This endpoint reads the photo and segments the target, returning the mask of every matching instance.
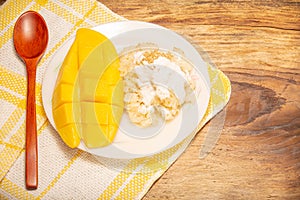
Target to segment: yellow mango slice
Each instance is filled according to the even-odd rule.
[[[53,116],[57,130],[65,143],[72,148],[77,147],[82,139],[87,147],[100,147],[108,145],[112,143],[117,131],[123,112],[123,84],[119,70],[119,59],[116,51],[112,43],[103,35],[89,29],[78,29],[75,40],[70,49],[61,67],[57,80],[52,100]]]
[[[73,102],[73,96],[74,86],[72,85],[67,84],[63,83],[59,83],[54,92],[54,94],[55,98],[53,98],[52,103],[53,108],[55,108],[55,109],[65,103],[69,103]]]
[[[96,103],[85,102],[81,104],[82,114],[81,112],[82,131],[83,135],[82,136],[85,140],[86,145],[90,147],[97,147],[101,141],[101,146],[105,146],[111,143],[114,138],[118,128],[118,124],[121,118],[123,112],[123,108],[117,106],[101,103]],[[95,134],[88,134],[92,132]],[[105,132],[107,134],[101,134]],[[98,112],[93,112],[96,110]]]

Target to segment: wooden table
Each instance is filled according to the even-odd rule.
[[[271,199],[300,199],[300,2],[292,1],[287,2],[267,1],[245,2],[235,3],[231,1],[211,1],[191,0],[187,1],[173,0],[154,0],[150,1],[138,0],[100,0],[107,6],[115,12],[131,20],[141,20],[155,23],[164,26],[184,35],[192,40],[194,44],[204,49],[218,68],[224,71],[232,81],[232,95],[229,104],[218,116],[224,116],[213,119],[195,138],[187,150],[152,187],[143,199]],[[226,120],[216,147],[203,159],[199,159],[199,152],[209,128],[218,125],[222,119]],[[0,0],[1,4],[6,0]]]
[[[143,199],[263,199],[300,199],[300,2],[257,1],[252,3],[244,1],[239,3],[232,2],[192,0],[187,1],[177,0],[153,0],[149,1],[139,0],[101,0],[101,2],[118,14],[132,20],[140,20],[156,23],[171,29],[188,37],[197,45],[202,47],[208,54],[217,67],[225,72],[231,80],[232,86],[232,95],[228,105],[221,115],[225,115],[225,124],[217,144],[210,154],[203,159],[199,159],[199,152],[209,126],[217,125],[219,119],[212,120],[197,136],[186,151],[153,186]]]

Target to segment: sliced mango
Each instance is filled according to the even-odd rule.
[[[73,148],[77,147],[82,139],[87,147],[100,147],[108,145],[112,143],[116,135],[123,112],[123,84],[119,70],[119,60],[118,55],[111,41],[101,34],[95,31],[88,29],[79,29],[76,34],[76,38],[69,51],[60,69],[52,99],[53,116],[56,127],[62,139],[69,147]]]

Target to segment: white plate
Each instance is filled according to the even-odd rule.
[[[87,148],[82,141],[78,148],[95,155],[112,158],[127,159],[149,156],[172,147],[180,142],[195,130],[205,113],[207,108],[210,96],[210,82],[206,64],[197,51],[191,44],[182,37],[172,31],[157,25],[149,23],[134,21],[118,22],[110,23],[98,26],[93,29],[107,36],[114,44],[118,52],[122,51],[124,47],[133,46],[141,43],[148,42],[156,44],[158,47],[172,51],[174,47],[179,49],[184,52],[185,57],[193,64],[200,78],[198,81],[198,89],[200,88],[196,97],[198,102],[197,104],[183,106],[180,113],[173,121],[164,124],[159,133],[149,138],[142,138],[134,137],[130,134],[126,133],[122,127],[130,127],[129,123],[124,114],[120,124],[120,128],[113,143],[108,146],[100,148]],[[44,108],[47,116],[52,126],[56,129],[52,114],[52,104],[51,102],[55,84],[60,67],[70,47],[74,40],[74,34],[69,40],[65,42],[59,50],[55,54],[50,62],[46,71],[42,87],[42,99]]]

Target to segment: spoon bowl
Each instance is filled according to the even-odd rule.
[[[22,14],[17,21],[14,30],[14,36],[13,34],[15,48],[19,56],[24,59],[30,59],[34,58],[39,57],[43,54],[46,48],[48,41],[48,32],[46,24],[44,20],[41,15],[33,11],[29,11]]]
[[[48,42],[48,31],[47,26],[45,21],[41,15],[34,11],[27,11],[20,16],[16,22],[14,27],[13,38],[15,49],[20,58],[23,60],[26,65],[27,77],[28,84],[27,87],[27,96],[26,119],[26,135],[25,158],[25,180],[27,189],[36,189],[38,184],[38,168],[37,163],[38,163],[37,140],[36,116],[35,99],[35,89],[36,73],[37,65],[40,59],[44,53],[46,49]]]

